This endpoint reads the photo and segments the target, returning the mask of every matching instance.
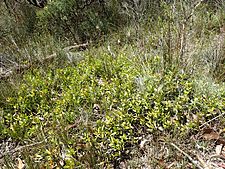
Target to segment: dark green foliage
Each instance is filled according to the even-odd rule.
[[[113,6],[112,2],[102,2],[97,0],[91,1],[88,3],[84,1],[64,0],[63,1],[59,0],[49,2],[48,6],[42,10],[38,12],[39,23],[38,25],[41,30],[52,34],[60,38],[62,34],[63,35],[68,38],[72,39],[76,42],[83,42],[90,39],[95,40],[100,37],[102,37],[107,34],[111,31],[116,29],[124,24],[123,18],[117,10],[118,6]]]

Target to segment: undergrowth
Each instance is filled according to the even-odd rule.
[[[11,138],[21,143],[46,140],[40,148],[27,152],[34,161],[29,165],[50,167],[50,165],[68,168],[74,168],[75,166],[96,168],[110,165],[118,166],[122,160],[131,158],[132,154],[132,148],[138,145],[142,136],[148,133],[161,132],[168,132],[178,130],[182,133],[188,130],[195,130],[199,125],[224,111],[225,91],[220,92],[220,96],[198,92],[193,79],[190,75],[181,73],[175,70],[170,70],[160,72],[156,71],[154,67],[146,67],[143,69],[137,65],[137,58],[127,56],[126,53],[118,53],[115,58],[111,55],[101,51],[97,54],[91,51],[85,53],[85,59],[75,65],[62,68],[43,70],[45,69],[34,69],[26,73],[16,95],[7,98],[7,106],[2,108],[2,117],[0,134],[2,139],[7,138]],[[159,56],[150,56],[147,62],[153,66],[161,63]],[[140,56],[138,60],[142,60]]]
[[[207,125],[215,117],[221,117],[225,112],[224,57],[225,50],[224,31],[224,4],[216,8],[202,0],[195,4],[190,1],[171,2],[163,1],[110,1],[106,3],[97,0],[92,4],[84,4],[83,10],[77,1],[60,1],[56,0],[51,2],[42,10],[20,4],[15,12],[9,7],[14,7],[13,2],[0,7],[6,12],[0,13],[2,20],[0,28],[3,36],[0,41],[0,74],[0,168],[13,168],[18,165],[16,158],[21,159],[27,168],[122,168],[120,164],[127,162],[137,166],[135,158],[141,160],[138,156],[147,157],[141,148],[142,141],[151,136],[154,137],[146,147],[154,149],[151,156],[157,155],[157,150],[163,147],[158,143],[162,137],[167,142],[167,137],[171,137],[168,142],[178,137],[188,140],[190,133],[198,132],[202,125]],[[66,45],[70,47],[84,42],[88,45],[83,48],[75,48],[71,50],[65,50]],[[146,161],[157,168],[160,161],[152,157],[153,161]],[[220,123],[224,128],[224,120],[219,118]],[[18,27],[19,23],[26,23],[23,27]],[[169,158],[177,156],[172,153]],[[16,17],[21,15],[20,19]]]

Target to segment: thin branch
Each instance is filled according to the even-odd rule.
[[[18,64],[14,62],[12,61],[14,64],[17,64],[17,65],[14,66],[9,68],[10,71],[6,71],[2,73],[0,73],[0,80],[4,80],[7,79],[13,75],[13,74],[21,72],[28,69],[34,64],[50,62],[57,56],[57,53],[52,53],[54,54],[49,55],[43,59],[41,60],[36,61],[36,62],[24,65],[18,65]],[[86,44],[81,44],[70,46],[64,48],[62,49],[66,52],[70,52],[68,51],[75,49],[83,48],[88,46],[88,43],[84,43]],[[10,61],[9,59],[8,61]]]
[[[183,64],[183,57],[186,45],[186,27],[188,23],[188,22],[190,19],[194,14],[196,10],[201,4],[204,0],[199,0],[199,2],[197,2],[191,10],[191,12],[187,17],[186,14],[184,7],[182,8],[183,10],[184,15],[185,13],[185,19],[182,24],[181,33],[180,47],[179,56],[180,59],[182,64]]]
[[[212,167],[209,163],[208,165],[207,162],[206,162],[198,155],[196,155],[200,163],[203,165],[204,169],[212,169]]]
[[[64,50],[67,51],[74,49],[85,47],[89,46],[88,45],[88,41],[87,43],[81,44],[76,45],[72,46],[65,47]]]
[[[41,141],[39,142],[27,145],[21,146],[11,150],[5,152],[1,154],[0,155],[0,159],[1,159],[5,156],[9,154],[12,154],[18,151],[20,151],[26,148],[27,148],[39,145],[43,143],[45,141]]]
[[[199,169],[203,169],[192,157],[179,148],[179,147],[172,143],[170,143],[170,145],[177,149],[177,150],[187,157],[191,163],[192,163]]]
[[[193,8],[192,11],[186,19],[186,22],[193,16],[196,10],[201,4],[204,0],[201,0],[197,3],[196,4]]]
[[[217,116],[206,122],[202,124],[199,128],[201,128],[207,124],[215,120],[224,115],[225,115],[225,112]]]

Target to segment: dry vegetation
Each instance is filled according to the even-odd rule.
[[[0,168],[8,169],[15,168],[115,168],[168,169],[176,168],[221,169],[225,168],[225,139],[224,134],[225,120],[225,4],[224,0],[214,1],[206,0],[192,1],[124,0],[120,1],[114,0],[105,1],[53,0],[48,2],[44,8],[35,7],[35,1],[31,4],[24,1],[9,1],[0,2],[0,149]]]

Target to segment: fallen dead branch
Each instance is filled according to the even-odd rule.
[[[182,150],[177,146],[175,144],[171,143],[169,144],[172,146],[184,155],[188,158],[191,163],[195,165],[198,169],[203,169],[192,157]]]
[[[198,155],[197,154],[197,158],[204,168],[205,169],[212,169],[211,165],[210,164],[206,164],[208,163],[206,162]]]
[[[41,141],[39,142],[27,145],[21,146],[11,150],[5,152],[1,154],[0,155],[0,159],[1,159],[5,156],[9,154],[12,154],[18,151],[20,151],[26,148],[28,148],[36,146],[41,144],[45,141]]]
[[[32,65],[41,63],[52,62],[57,55],[57,53],[52,53],[54,54],[49,55],[41,60],[38,60],[34,62],[28,64],[22,65],[16,64],[16,65],[9,68],[8,70],[1,73],[0,74],[0,80],[6,80],[12,76],[12,75],[21,73],[22,72],[26,70],[27,70],[32,67]],[[64,48],[62,49],[66,52],[69,52],[70,50],[77,49],[86,48],[88,45],[88,43],[83,43],[85,44],[81,44],[70,46]]]

